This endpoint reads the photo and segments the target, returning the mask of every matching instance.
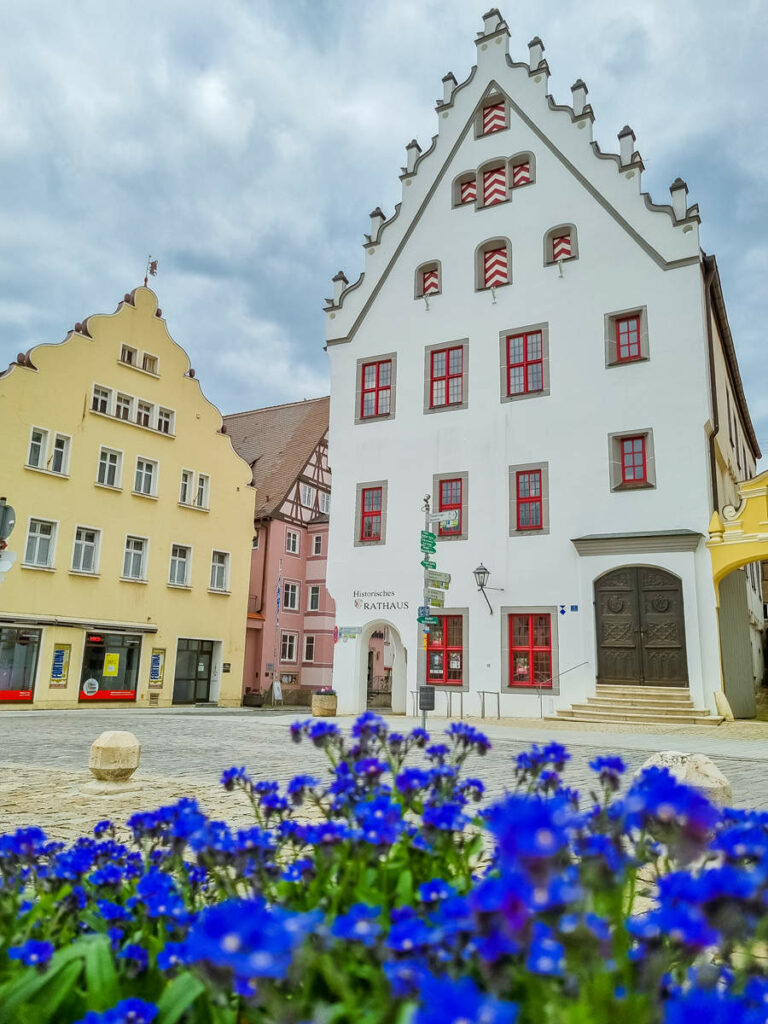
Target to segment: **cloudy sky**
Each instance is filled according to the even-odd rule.
[[[37,342],[60,340],[73,323],[94,312],[111,312],[124,293],[141,282],[148,252],[161,261],[155,285],[172,334],[190,353],[206,394],[226,412],[323,394],[327,391],[322,305],[339,267],[354,281],[362,266],[362,236],[374,205],[390,213],[402,190],[397,176],[412,136],[426,147],[438,124],[433,107],[448,69],[462,82],[475,59],[474,37],[490,0],[85,0],[25,0],[0,6],[0,365]],[[617,150],[616,133],[626,122],[633,126],[646,166],[643,185],[656,201],[668,202],[668,184],[680,174],[702,211],[702,247],[718,256],[731,323],[759,440],[768,451],[768,362],[764,332],[768,317],[768,127],[766,122],[768,27],[764,0],[643,0],[548,0],[508,3],[500,7],[510,26],[512,56],[527,60],[527,41],[537,33],[545,42],[555,100],[570,103],[570,84],[579,76],[587,82],[596,116],[595,136],[604,150]]]

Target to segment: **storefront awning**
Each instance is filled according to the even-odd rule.
[[[103,620],[91,618],[74,618],[62,616],[44,615],[30,615],[6,613],[0,613],[0,623],[17,626],[57,626],[114,632],[125,632],[153,634],[158,632],[158,625],[151,623],[138,623]]]

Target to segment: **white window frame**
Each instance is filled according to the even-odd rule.
[[[319,611],[320,599],[320,594],[321,588],[319,584],[309,584],[308,587],[307,611]],[[317,605],[313,606],[313,596],[317,597],[316,604]]]
[[[147,352],[142,352],[142,364],[141,368],[144,372],[152,374],[154,376],[159,376],[159,359],[157,356]],[[154,360],[154,369],[149,369],[146,365],[147,360]]]
[[[280,656],[280,664],[296,664],[298,659],[298,633],[290,631],[281,631]],[[283,651],[287,641],[292,641],[293,653],[293,657],[287,656],[287,650],[284,658]]]
[[[152,429],[152,424],[154,416],[154,404],[145,400],[137,399],[136,424],[145,428]],[[143,415],[147,415],[147,422],[145,423],[139,418]]]
[[[208,509],[210,500],[210,475],[198,472],[194,494],[194,503],[197,508]],[[202,502],[200,500],[200,496],[201,484],[203,489]]]
[[[24,553],[22,565],[28,568],[43,569],[53,569],[55,564],[56,546],[57,545],[59,521],[31,515],[28,520],[27,531],[25,540]],[[35,561],[29,561],[27,557],[32,530],[33,523],[51,526],[51,534],[49,539],[48,556],[45,562]],[[36,555],[40,543],[35,545]],[[36,534],[38,541],[40,535]]]
[[[49,431],[45,428],[33,425],[30,430],[29,440],[26,465],[31,468],[40,469],[45,469],[47,464],[47,455],[49,436]],[[38,461],[33,463],[31,460],[33,437],[36,432],[41,435],[41,439],[39,443],[39,457]]]
[[[231,553],[220,549],[212,549],[211,556],[209,582],[209,590],[216,593],[229,593],[230,579]],[[220,564],[214,565],[214,556],[221,555],[225,556],[225,561],[223,566],[224,572],[224,587],[214,586],[214,567],[221,568]]]
[[[329,491],[320,491],[319,504],[320,513],[323,514],[328,515],[330,511],[330,500],[331,496]]]
[[[313,538],[313,556],[322,556],[322,534],[316,534]]]
[[[119,361],[124,365],[130,366],[133,368],[138,368],[138,350],[130,345],[123,343],[121,346],[121,351]],[[124,358],[126,353],[130,353],[130,358],[128,359]]]
[[[157,423],[156,428],[158,432],[171,436],[175,435],[175,412],[167,407],[158,407],[157,414]],[[163,417],[167,418],[168,426],[167,431],[161,425]]]
[[[117,392],[115,400],[115,417],[124,422],[133,422],[134,418],[133,412],[134,408],[134,397],[123,392]],[[126,409],[126,415],[121,415],[122,409]]]
[[[312,485],[305,483],[300,483],[300,496],[302,508],[303,507],[310,509],[314,508],[314,504],[316,495],[316,489]]]
[[[192,545],[186,544],[179,544],[172,542],[170,548],[168,585],[176,587],[190,588],[191,583],[191,578],[193,550]],[[183,562],[184,568],[184,577],[182,582],[178,578],[174,579],[174,567],[178,568],[179,562]],[[178,558],[173,551],[177,548],[184,550],[186,553],[184,560]]]
[[[94,383],[92,388],[92,392],[90,410],[99,414],[108,415],[112,415],[113,399],[113,393],[112,389],[105,386]],[[97,390],[105,394],[99,396],[99,400],[105,399],[106,403],[106,409],[94,408]]]
[[[69,472],[71,445],[71,436],[56,431],[53,436],[51,450],[48,462],[49,471],[60,476],[68,476]],[[56,443],[61,440],[65,442],[63,453],[61,470],[53,469],[53,464],[56,454]]]
[[[303,643],[303,663],[312,664],[315,662],[315,656],[317,644],[315,634],[304,634]],[[308,641],[312,641],[312,657],[310,658],[307,651],[308,645]]]
[[[283,580],[282,606],[284,611],[299,611],[300,607],[300,585],[297,581],[289,580]],[[288,594],[291,593],[294,599],[290,605],[288,602]],[[287,588],[293,588],[290,592]]]
[[[157,461],[143,456],[138,455],[136,459],[134,474],[134,480],[133,493],[145,497],[156,497],[158,492],[159,465]],[[151,479],[150,484],[150,490],[145,490],[139,487],[139,475],[141,471],[142,477],[146,477],[147,471],[147,465],[151,470],[150,475]],[[141,463],[146,467],[140,470],[139,464]]]
[[[300,536],[298,531],[286,529],[285,548],[286,553],[298,555],[300,552]],[[295,539],[295,546],[289,546],[289,540],[291,537]]]
[[[131,534],[126,534],[124,542],[123,555],[123,560],[121,568],[121,580],[136,582],[147,582],[148,552],[149,554],[149,538]],[[143,546],[141,554],[140,576],[130,575],[125,574],[126,564],[126,557],[128,554],[128,541],[141,541]],[[137,553],[132,550],[131,554]]]
[[[71,562],[71,571],[78,574],[95,576],[99,574],[101,547],[101,529],[77,523],[75,526],[73,537],[73,542]],[[78,542],[78,531],[85,531],[92,532],[95,536],[93,548],[93,565],[92,569],[83,569],[81,564],[80,566],[76,565],[76,557]],[[85,542],[79,542],[84,545]]]
[[[179,495],[179,503],[185,505],[189,505],[193,504],[192,497],[194,493],[195,481],[195,475],[193,470],[182,468],[180,476]],[[187,485],[186,490],[186,498],[184,495],[185,484]]]
[[[99,456],[97,464],[97,475],[96,482],[98,486],[114,489],[122,489],[122,472],[123,468],[124,454],[122,450],[114,449],[107,446],[100,446],[99,451]],[[102,456],[104,452],[117,455],[117,460],[114,485],[99,479],[102,460]]]

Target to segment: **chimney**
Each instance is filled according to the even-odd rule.
[[[443,100],[443,104],[447,104],[451,101],[453,92],[457,84],[457,80],[451,71],[442,79],[444,89]]]
[[[339,271],[332,279],[334,287],[333,296],[333,303],[335,306],[339,305],[342,292],[349,283],[343,271]]]
[[[670,187],[670,190],[675,218],[677,221],[684,220],[687,215],[687,200],[688,188],[686,182],[677,177]]]
[[[586,97],[588,93],[588,88],[582,79],[578,79],[571,87],[572,95],[572,104],[575,116],[581,116],[586,106]]]
[[[636,137],[631,127],[626,124],[618,135],[620,147],[620,157],[622,166],[628,166],[633,162],[634,152],[634,145]]]
[[[406,168],[406,173],[413,173],[416,161],[421,152],[421,148],[416,140],[412,139],[406,146],[407,161]]]
[[[377,240],[380,229],[386,218],[381,208],[377,206],[370,214],[370,222],[371,228],[370,235],[372,242]]]
[[[529,43],[529,63],[531,71],[535,71],[543,60],[544,46],[540,38],[536,35]]]
[[[483,30],[482,35],[489,35],[493,33],[498,29],[502,22],[502,18],[500,12],[497,8],[493,8],[483,15]]]

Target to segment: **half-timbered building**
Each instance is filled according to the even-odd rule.
[[[328,430],[329,398],[327,397],[226,415],[225,424],[236,451],[251,465],[256,493],[243,685],[244,693],[264,694],[279,679],[284,699],[299,699],[299,689],[331,684],[333,649],[334,606],[325,586],[331,481],[328,459]]]

